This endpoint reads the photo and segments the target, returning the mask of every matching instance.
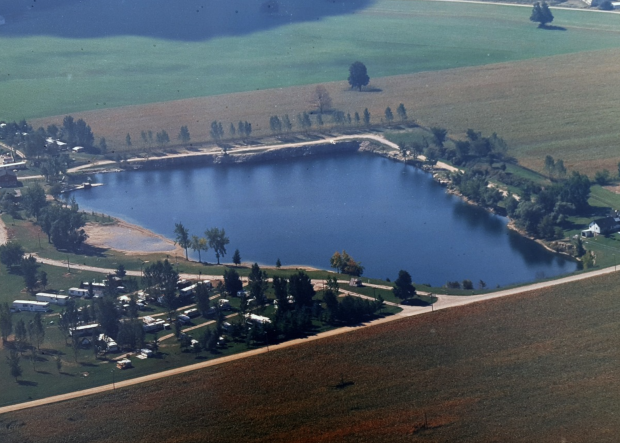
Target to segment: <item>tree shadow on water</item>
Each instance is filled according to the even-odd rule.
[[[548,25],[539,25],[538,28],[539,29],[554,31],[567,31],[567,28],[561,27],[562,26]]]
[[[238,36],[299,22],[316,21],[326,17],[353,13],[370,5],[375,0],[230,0],[226,1],[202,0],[185,0],[181,2],[166,0],[60,0],[35,2],[31,0],[14,0],[3,3],[1,12],[7,24],[0,26],[0,35],[11,36],[49,35],[67,38],[92,38],[128,35],[187,41],[202,41],[224,36]]]

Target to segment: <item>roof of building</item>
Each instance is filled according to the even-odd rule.
[[[612,217],[607,217],[599,219],[593,221],[592,224],[596,224],[601,230],[602,231],[615,229],[619,224],[620,226],[620,219]]]

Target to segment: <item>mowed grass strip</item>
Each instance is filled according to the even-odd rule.
[[[316,20],[309,7],[306,21],[252,33],[194,41],[179,41],[140,36],[117,36],[76,39],[51,36],[10,37],[0,34],[3,62],[0,71],[0,119],[32,118],[97,109],[316,83],[347,79],[349,64],[361,59],[368,67],[372,78],[394,75],[480,65],[599,49],[620,47],[620,31],[615,14],[591,14],[578,11],[554,10],[556,24],[567,27],[567,32],[540,31],[529,20],[530,10],[521,7],[475,4],[445,3],[410,0],[379,0],[354,14],[336,15]],[[49,22],[57,14],[75,14],[75,9],[58,7],[41,18]],[[5,27],[31,26],[31,24],[9,23]],[[171,27],[184,25],[171,21]]]
[[[123,439],[138,442],[211,441],[302,442],[497,441],[613,441],[620,432],[620,423],[616,419],[620,389],[617,311],[620,304],[616,289],[620,283],[619,275],[608,275],[530,293],[410,318],[176,377],[110,393],[0,416],[3,442],[39,441],[62,442],[70,434],[74,441],[114,442]]]

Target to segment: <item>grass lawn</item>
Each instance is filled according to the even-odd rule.
[[[95,36],[85,39],[20,34],[0,37],[4,63],[0,71],[1,119],[33,118],[89,110],[298,85],[345,80],[349,65],[357,59],[363,60],[370,70],[371,78],[425,71],[433,71],[599,49],[620,47],[620,40],[615,15],[556,10],[554,23],[569,28],[568,32],[547,32],[539,30],[528,20],[530,12],[527,8],[490,5],[441,3],[412,0],[380,0],[353,14],[337,15],[273,28],[238,36],[234,35],[203,40],[187,41],[139,36]],[[60,7],[38,19],[49,21],[71,12]]]
[[[619,275],[609,275],[542,290],[411,318],[208,369],[105,394],[4,415],[1,422],[20,424],[0,430],[6,443],[29,441],[61,442],[70,434],[78,441],[106,442],[121,438],[137,441],[173,441],[182,433],[184,440],[200,440],[206,435],[216,441],[284,442],[289,441],[322,442],[340,441],[409,442],[461,441],[466,442],[528,441],[613,441],[620,431],[616,417],[620,379],[616,366],[620,353],[615,343],[620,327],[616,317],[620,304],[616,289],[620,281]],[[89,428],[88,435],[79,434]]]

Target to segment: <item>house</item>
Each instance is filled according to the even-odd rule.
[[[0,187],[5,187],[16,186],[18,185],[18,181],[16,172],[14,168],[14,163],[9,163],[11,164],[6,164],[0,165]]]
[[[585,237],[599,235],[607,235],[619,230],[620,230],[620,217],[616,216],[611,216],[592,221],[589,225],[589,228],[581,233],[582,237]],[[593,234],[586,234],[588,230]]]
[[[84,151],[84,147],[80,146],[76,146],[72,148],[72,151],[75,153],[79,153]]]
[[[359,278],[351,278],[349,284],[350,287],[362,287],[362,280]]]

